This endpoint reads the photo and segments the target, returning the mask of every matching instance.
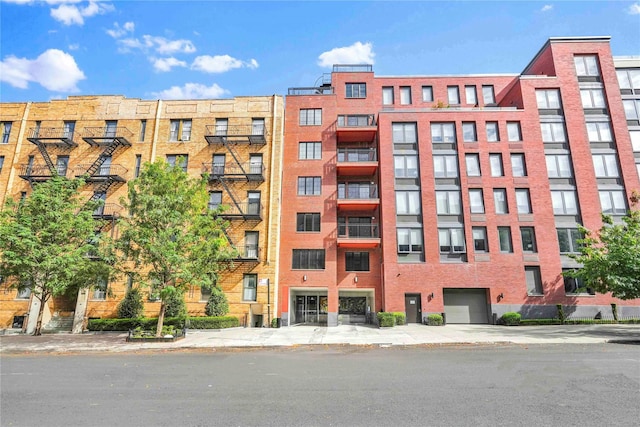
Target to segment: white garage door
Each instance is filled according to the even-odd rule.
[[[470,323],[479,324],[484,324],[488,323],[487,305],[486,298],[486,289],[443,289],[444,305],[447,323],[469,324]]]

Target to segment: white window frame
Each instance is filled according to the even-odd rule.
[[[580,89],[580,93],[582,105],[584,109],[599,108],[606,108],[606,102],[604,92],[602,89]]]
[[[423,230],[420,228],[397,228],[397,253],[422,253],[424,249],[423,244]]]
[[[516,121],[508,121],[507,123],[507,127],[508,141],[513,142],[517,142],[522,141],[521,125],[520,122]]]
[[[491,105],[496,103],[495,97],[494,86],[492,85],[482,85],[483,101],[484,105]]]
[[[469,104],[476,105],[478,104],[477,97],[477,90],[475,85],[465,85],[465,95],[466,103]]]
[[[483,227],[472,227],[473,248],[475,253],[485,253],[489,252],[489,248],[488,243],[486,227],[482,226]]]
[[[400,95],[400,104],[403,105],[412,105],[411,86],[401,86],[399,87]]]
[[[547,122],[543,123],[540,123],[541,131],[542,141],[547,143],[562,142],[562,143],[566,142],[566,132],[565,128],[564,123],[558,122]]]
[[[382,87],[382,104],[385,105],[393,105],[394,103],[394,87],[392,86],[386,86]]]
[[[419,215],[421,212],[421,208],[420,191],[415,190],[396,190],[396,215]]]
[[[423,85],[422,88],[422,101],[425,102],[433,102],[434,98],[433,97],[433,87],[429,85]]]
[[[394,155],[394,178],[418,178],[418,155]]]
[[[548,178],[569,178],[573,177],[571,160],[569,154],[545,154],[545,160],[548,174]]]
[[[561,109],[561,100],[560,93],[559,89],[538,89],[534,92],[536,93],[537,109]]]
[[[499,126],[497,121],[490,121],[485,123],[486,135],[486,137],[488,142],[499,142],[500,140]]]
[[[478,153],[465,153],[465,158],[466,172],[468,177],[474,177],[481,176],[481,167]]]
[[[464,142],[476,142],[478,141],[477,136],[476,123],[474,122],[462,122],[463,143]]]
[[[499,215],[505,215],[509,213],[509,209],[506,188],[494,188],[493,193],[495,213]]]
[[[511,153],[511,157],[512,177],[526,177],[527,175],[526,159],[524,153]]]
[[[551,192],[552,204],[554,215],[578,215],[578,206],[576,192],[573,190],[552,190]]]
[[[504,171],[502,155],[501,153],[490,153],[489,155],[490,169],[490,173],[492,177],[500,177],[504,176]]]
[[[417,127],[416,123],[412,122],[393,122],[392,125],[392,143],[417,143]]]
[[[623,99],[623,105],[625,113],[626,120],[640,120],[640,99]]]
[[[619,177],[619,172],[616,155],[612,153],[608,154],[592,154],[592,158],[596,177],[599,178],[615,178]]]
[[[626,202],[626,198],[625,194],[623,190],[599,190],[599,196],[601,207],[602,213],[610,215],[622,215],[626,214],[627,210]]]
[[[476,188],[468,189],[469,193],[469,198],[470,212],[473,214],[484,214],[485,212],[483,192],[483,189]]]
[[[459,105],[460,103],[460,97],[459,86],[447,86],[448,104],[453,105]]]
[[[432,143],[455,143],[456,141],[455,124],[452,122],[432,122],[431,125],[431,135]]]
[[[456,178],[459,176],[458,171],[458,162],[457,155],[433,155],[434,169],[434,174],[435,178]]]
[[[577,76],[599,76],[600,74],[598,64],[597,55],[574,55],[574,63]]]
[[[440,215],[457,215],[461,214],[461,202],[460,191],[455,190],[451,191],[435,191],[437,214]]]
[[[590,142],[609,142],[613,141],[613,135],[612,137],[611,127],[609,122],[587,122],[586,125],[588,136]]]
[[[466,245],[464,233],[464,228],[446,228],[438,227],[438,234],[439,252],[442,254],[452,254],[450,253],[459,254],[466,253]]]
[[[519,188],[521,189],[515,189],[516,202],[517,208],[517,212],[520,214],[531,214],[532,212],[531,202],[529,189]]]

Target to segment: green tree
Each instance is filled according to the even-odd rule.
[[[175,292],[181,296],[190,285],[210,287],[215,281],[223,262],[233,258],[235,254],[224,234],[225,222],[208,209],[207,176],[198,179],[190,178],[180,166],[173,167],[162,161],[143,165],[139,177],[128,183],[128,199],[121,202],[129,210],[129,216],[122,219],[118,247],[127,266],[140,274],[141,282],[159,293],[161,303],[156,332],[157,337],[161,335],[168,300]]]
[[[181,291],[177,291],[172,293],[167,297],[166,304],[166,309],[165,313],[166,317],[178,317],[183,318],[187,316],[186,304],[184,300],[184,295]]]
[[[582,279],[588,287],[593,288],[596,292],[605,293],[611,292],[613,296],[624,300],[640,298],[640,210],[638,210],[638,194],[634,193],[630,200],[631,208],[622,219],[623,224],[614,224],[611,217],[603,214],[603,225],[598,232],[594,233],[581,226],[580,230],[586,237],[580,241],[581,245],[580,253],[572,257],[584,267],[565,273],[567,276]]]
[[[110,267],[102,251],[102,236],[96,233],[97,225],[92,214],[98,203],[88,203],[80,197],[79,189],[84,183],[81,179],[71,180],[60,177],[55,177],[45,182],[35,184],[33,190],[29,196],[18,202],[10,198],[0,213],[0,275],[10,280],[14,288],[22,289],[30,288],[33,297],[40,301],[40,305],[34,335],[41,335],[42,319],[45,305],[51,297],[77,292],[79,288],[88,287],[96,283],[98,277],[109,277]]]
[[[229,310],[229,305],[225,293],[221,289],[214,285],[211,289],[211,295],[208,300],[205,309],[205,313],[209,316],[223,316],[227,314]]]
[[[133,287],[128,290],[125,296],[118,306],[118,318],[137,318],[142,316],[144,308],[142,296],[138,287]]]

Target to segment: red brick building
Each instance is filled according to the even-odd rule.
[[[618,218],[626,212],[629,195],[640,187],[629,130],[640,124],[631,120],[629,106],[623,102],[608,37],[551,38],[519,75],[494,75],[378,77],[370,65],[336,65],[316,88],[290,88],[286,103],[278,310],[284,324],[315,323],[331,325],[366,321],[377,311],[406,311],[408,322],[422,322],[428,313],[445,313],[448,323],[489,323],[507,311],[519,311],[524,318],[556,316],[556,304],[564,304],[566,314],[578,317],[611,316],[611,303],[616,303],[621,316],[640,315],[640,301],[622,301],[596,294],[575,280],[562,278],[563,269],[578,267],[568,255],[576,251],[577,223],[594,230],[601,226],[601,211]]]

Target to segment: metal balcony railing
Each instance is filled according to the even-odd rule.
[[[121,216],[124,209],[123,207],[117,204],[113,203],[105,203],[94,210],[93,215],[94,217],[105,218],[115,218]]]
[[[252,163],[248,162],[240,165],[235,164],[227,165],[223,165],[208,163],[203,163],[203,171],[209,175],[209,179],[213,180],[221,178],[233,179],[264,180],[264,165],[261,163]]]
[[[369,127],[376,126],[375,115],[373,114],[367,114],[365,115],[339,115],[337,121],[337,127]]]
[[[206,130],[205,137],[246,137],[250,136],[255,137],[265,137],[268,133],[264,124],[254,124],[252,125],[207,125]]]
[[[87,127],[83,129],[82,134],[82,138],[114,138],[118,137],[127,138],[133,136],[133,134],[128,128],[124,127],[110,127],[106,126],[104,127]]]
[[[369,64],[334,64],[333,67],[333,72],[373,72],[373,65]]]
[[[377,161],[377,150],[374,148],[339,148],[337,155],[337,162],[370,162]]]
[[[240,246],[234,246],[238,253],[236,260],[258,260],[260,255],[260,248],[256,245],[244,245]]]
[[[378,224],[343,224],[338,224],[338,237],[343,238],[352,238],[356,239],[369,238],[379,238],[379,229]]]
[[[21,164],[20,167],[20,172],[19,176],[27,178],[38,177],[53,177],[54,173],[52,171],[47,165],[41,164]],[[68,172],[68,166],[57,165],[54,169],[58,176],[66,177]]]
[[[119,164],[110,164],[108,165],[102,164],[91,177],[96,178],[119,177],[124,177],[129,170],[123,166]],[[92,166],[89,164],[80,164],[75,167],[74,170],[76,176],[81,176],[87,173],[88,169]]]
[[[74,132],[64,128],[48,127],[34,127],[29,130],[28,134],[28,138],[37,139],[48,139],[73,140]]]
[[[348,200],[369,199],[378,199],[378,186],[375,184],[351,183],[343,183],[338,185],[338,199]]]
[[[330,95],[334,94],[334,88],[331,86],[323,86],[319,87],[296,87],[288,88],[288,95]]]
[[[221,205],[219,204],[209,203],[208,208],[213,211],[219,208],[217,207],[223,206],[223,210],[220,216],[233,218],[234,217],[238,217],[261,218],[261,214],[263,207],[261,203],[249,202],[242,202],[237,205],[233,204],[225,204]]]

